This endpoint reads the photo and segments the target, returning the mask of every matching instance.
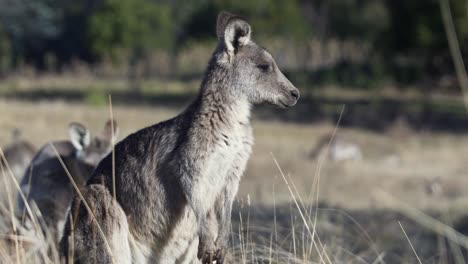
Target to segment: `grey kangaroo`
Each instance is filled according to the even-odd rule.
[[[222,11],[218,16],[217,27],[218,45],[210,61],[198,95],[191,105],[176,117],[143,129],[127,137],[115,146],[115,183],[113,183],[112,161],[110,154],[100,163],[83,192],[84,201],[76,197],[70,210],[72,215],[66,224],[61,249],[65,259],[83,263],[199,263],[223,262],[228,242],[232,205],[253,144],[253,137],[250,119],[252,105],[265,103],[285,108],[295,105],[299,97],[299,92],[280,71],[270,53],[251,40],[251,27],[243,18]]]
[[[20,130],[14,128],[12,139],[12,143],[7,146],[3,149],[5,158],[13,174],[18,181],[20,181],[25,173],[27,168],[37,151],[36,147],[31,143],[23,138]],[[3,158],[1,161],[5,166]]]
[[[102,159],[104,157],[111,152],[112,147],[111,143],[118,134],[118,127],[116,123],[109,120],[105,125],[103,131],[95,137],[91,137],[90,131],[84,126],[78,123],[71,123],[69,129],[70,141],[60,141],[52,142],[42,147],[32,161],[21,183],[21,189],[31,205],[33,200],[43,216],[38,219],[43,219],[48,232],[50,231],[53,239],[56,240],[60,239],[67,214],[75,191],[71,182],[59,160],[54,149],[55,148],[59,154],[77,185],[83,187],[95,168]],[[20,213],[25,214],[25,205],[23,199],[18,196],[18,205]],[[114,128],[114,133],[112,133],[112,125]]]

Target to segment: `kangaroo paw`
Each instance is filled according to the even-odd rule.
[[[206,243],[200,242],[198,250],[198,259],[200,259],[201,263],[206,264],[211,264],[214,262],[213,261],[217,260],[216,257],[217,253],[216,248],[214,243]]]

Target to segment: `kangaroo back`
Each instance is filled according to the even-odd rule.
[[[16,179],[20,181],[23,176],[26,169],[33,158],[37,151],[36,147],[32,143],[22,138],[20,131],[16,128],[13,132],[12,143],[11,143],[3,149],[5,158]],[[5,164],[2,158],[2,164],[5,165]]]
[[[26,140],[22,139],[19,134],[19,130],[16,129],[13,134],[13,138],[12,142],[3,149],[4,157],[0,157],[0,200],[3,201],[10,199],[16,195],[17,190],[11,177],[12,175],[16,180],[18,182],[20,182],[27,169],[28,166],[36,153],[36,147],[32,144]],[[7,197],[10,192],[10,198]],[[10,169],[12,174],[10,176]]]

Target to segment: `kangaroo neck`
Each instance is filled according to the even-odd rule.
[[[205,127],[216,130],[222,130],[226,132],[225,130],[233,129],[240,124],[241,126],[250,125],[251,104],[248,101],[246,97],[241,94],[236,94],[236,87],[229,84],[229,75],[225,72],[219,71],[214,74],[207,74],[201,88],[195,104],[197,105],[195,112],[196,119]]]

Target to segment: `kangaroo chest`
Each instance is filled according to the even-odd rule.
[[[246,163],[250,155],[253,141],[252,131],[250,126],[239,126],[233,129],[224,131],[226,133],[220,133],[220,135],[213,145],[213,149],[211,153],[208,157],[205,176],[207,180],[213,183],[217,182],[218,187],[220,182],[224,182],[228,180],[240,179],[245,168]]]

